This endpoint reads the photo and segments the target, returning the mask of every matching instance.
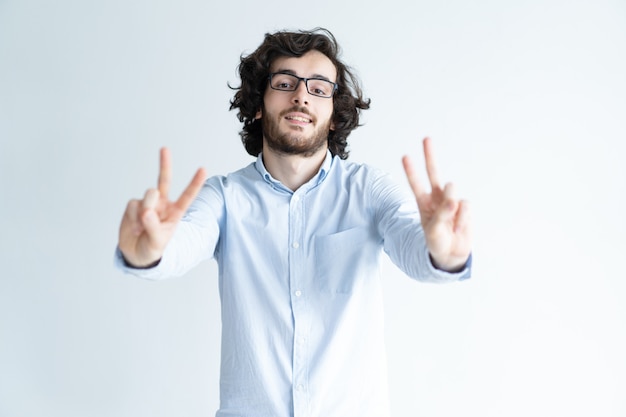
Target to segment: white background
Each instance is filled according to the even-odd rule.
[[[215,263],[205,263],[181,279],[152,283],[123,275],[111,266],[119,221],[128,198],[138,197],[156,182],[159,147],[171,147],[175,172],[174,194],[178,194],[200,165],[213,174],[225,174],[253,161],[239,142],[239,123],[228,109],[240,54],[253,52],[267,31],[325,26],[334,32],[343,48],[345,60],[356,69],[373,104],[350,139],[351,159],[381,167],[406,185],[399,159],[407,152],[422,164],[420,138],[432,136],[442,176],[456,183],[459,194],[472,201],[476,234],[474,277],[471,281],[443,286],[416,284],[388,263],[384,271],[391,400],[393,416],[626,416],[626,220],[626,167],[626,3],[619,1],[369,1],[265,2],[156,1],[0,0],[0,417],[212,416],[217,408],[220,322]]]

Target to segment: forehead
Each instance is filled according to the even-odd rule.
[[[336,69],[333,63],[326,55],[316,50],[312,50],[299,57],[280,57],[275,59],[270,68],[270,72],[279,72],[283,71],[292,72],[296,75],[307,78],[310,77],[322,76],[332,81],[336,80]]]

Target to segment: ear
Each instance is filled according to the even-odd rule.
[[[334,121],[331,121],[329,129],[330,131],[334,131],[335,129],[335,125]]]
[[[258,120],[262,118],[262,111],[263,110],[259,109],[256,114],[255,117],[256,120]]]

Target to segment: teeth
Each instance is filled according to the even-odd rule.
[[[311,119],[300,117],[288,117],[288,119],[298,121],[305,122],[309,122],[310,120]]]

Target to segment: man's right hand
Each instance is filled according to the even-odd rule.
[[[192,180],[177,201],[173,202],[168,199],[168,195],[171,178],[171,167],[170,154],[168,148],[162,148],[160,154],[160,170],[157,188],[148,189],[143,199],[129,201],[120,226],[118,245],[127,263],[131,266],[139,268],[151,266],[159,261],[180,220],[200,190],[206,178],[205,169],[199,168]]]

